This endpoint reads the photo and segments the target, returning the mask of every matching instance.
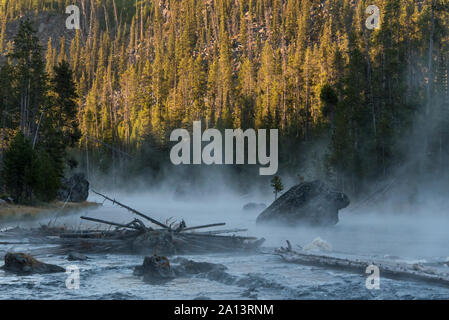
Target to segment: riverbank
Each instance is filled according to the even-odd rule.
[[[0,221],[4,221],[20,219],[33,219],[42,217],[46,215],[52,214],[58,212],[61,214],[64,214],[75,211],[94,209],[101,205],[95,202],[91,202],[87,201],[78,203],[72,202],[67,202],[64,207],[64,202],[60,201],[56,201],[50,203],[33,206],[12,204],[7,203],[0,205]]]

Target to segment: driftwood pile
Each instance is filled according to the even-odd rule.
[[[25,232],[26,236],[34,242],[58,244],[60,245],[52,251],[62,252],[99,253],[107,252],[114,253],[149,254],[162,254],[166,255],[181,254],[189,254],[249,250],[258,248],[265,240],[252,237],[246,237],[222,234],[246,231],[246,229],[234,229],[200,232],[196,230],[226,225],[223,223],[217,223],[199,226],[187,227],[184,221],[174,226],[165,224],[102,194],[92,190],[95,193],[135,214],[144,220],[150,222],[152,226],[147,225],[141,220],[137,218],[126,224],[89,217],[80,217],[84,220],[95,222],[110,226],[109,230],[104,229],[90,230],[71,230],[66,228],[45,226],[33,231],[17,230],[11,230],[10,234]]]

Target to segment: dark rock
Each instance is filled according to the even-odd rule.
[[[134,275],[143,276],[144,281],[152,283],[163,283],[171,280],[175,278],[175,273],[171,268],[169,260],[165,256],[152,255],[154,256],[144,258],[143,265],[135,267],[134,271]]]
[[[243,206],[243,210],[248,211],[257,211],[264,210],[266,207],[267,206],[263,203],[257,203],[251,202],[249,203],[248,203]]]
[[[295,186],[286,192],[276,200],[257,217],[257,224],[266,223],[272,223],[291,226],[303,224],[324,226],[335,225],[338,221],[338,210],[347,207],[350,202],[348,198],[345,194],[332,190],[323,182],[318,180],[310,182],[305,182]]]
[[[4,259],[5,263],[2,269],[6,271],[19,274],[50,273],[65,272],[65,269],[56,265],[48,264],[39,261],[33,257],[29,255],[22,253],[7,253]]]
[[[235,282],[237,278],[227,273],[227,267],[221,264],[217,264],[206,262],[198,262],[180,257],[173,259],[171,265],[167,258],[165,257],[154,255],[155,256],[145,258],[142,266],[135,267],[134,271],[134,275],[143,276],[144,281],[158,284],[167,282],[177,277],[189,277],[194,276],[208,279],[214,281],[218,281],[225,284],[231,284]]]
[[[175,259],[174,258],[173,262],[179,264],[174,268],[176,274],[181,275],[190,275],[208,273],[215,271],[224,271],[228,268],[221,264],[217,264],[206,262],[198,262],[179,257]]]
[[[58,199],[62,201],[66,201],[67,199],[71,202],[82,202],[87,200],[89,193],[89,182],[85,178],[84,174],[80,173],[76,173],[72,177],[68,179],[64,178],[61,181],[61,187],[58,191]]]
[[[68,255],[67,260],[72,261],[84,261],[88,259],[88,257],[83,254],[76,252],[70,252]]]
[[[194,276],[209,279],[207,280],[216,281],[228,285],[232,285],[237,279],[236,277],[226,272],[227,267],[221,264],[217,264],[206,262],[198,262],[184,258],[178,257],[173,260],[173,268],[177,276]]]

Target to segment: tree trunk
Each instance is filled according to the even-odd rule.
[[[433,51],[433,40],[435,24],[434,21],[434,12],[435,0],[432,0],[431,5],[431,24],[429,38],[428,64],[428,73],[427,94],[426,115],[427,116],[429,115],[430,111],[431,100],[432,78],[432,73]]]
[[[367,70],[367,75],[370,92],[369,97],[370,95],[369,100],[371,108],[372,119],[374,136],[376,140],[377,134],[377,130],[376,117],[374,101],[373,96],[372,73],[371,75],[371,63],[369,53],[369,43],[367,37],[365,28],[363,28],[363,31],[365,43],[366,56]]]

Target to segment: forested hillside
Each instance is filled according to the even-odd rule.
[[[169,133],[176,128],[191,128],[193,120],[202,120],[203,127],[230,128],[280,128],[280,174],[291,168],[300,168],[316,145],[320,146],[317,159],[322,174],[339,187],[350,192],[362,191],[369,182],[390,175],[413,154],[422,155],[426,170],[440,176],[449,158],[449,100],[448,81],[449,59],[449,2],[445,0],[320,0],[0,0],[0,47],[2,59],[0,99],[3,149],[10,144],[20,127],[21,116],[18,101],[22,88],[8,72],[17,62],[10,55],[15,45],[8,31],[27,16],[32,20],[49,14],[64,15],[66,6],[76,3],[81,10],[81,30],[66,30],[62,19],[48,19],[55,36],[42,43],[46,77],[39,81],[56,77],[53,67],[67,60],[73,73],[77,94],[77,117],[81,138],[76,144],[82,167],[88,151],[89,159],[103,170],[132,161],[128,155],[153,162],[155,154],[169,154]],[[365,27],[366,9],[372,3],[380,7],[380,28],[372,30]],[[37,102],[32,105],[32,123],[37,124],[44,104]]]

